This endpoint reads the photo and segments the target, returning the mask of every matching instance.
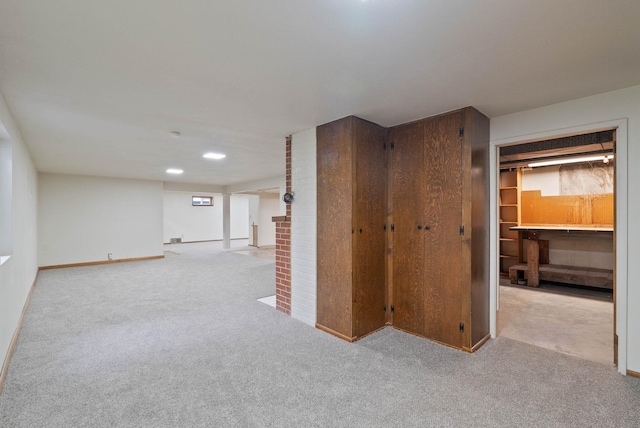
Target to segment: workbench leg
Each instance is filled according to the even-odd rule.
[[[513,284],[518,284],[518,270],[514,268],[510,268],[509,271],[510,283]]]
[[[529,232],[527,238],[527,285],[533,287],[539,287],[539,251],[538,232]]]

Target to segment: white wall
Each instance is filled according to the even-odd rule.
[[[247,195],[231,195],[230,200],[230,239],[247,239],[249,236],[249,199]]]
[[[39,178],[38,205],[38,262],[40,266],[68,264],[108,260],[108,253],[112,253],[114,259],[123,259],[163,255],[163,182],[153,181],[40,173]]]
[[[530,171],[524,171],[522,175],[522,191],[536,190],[540,190],[542,196],[555,196],[560,195],[560,180],[559,175],[560,165],[536,168]]]
[[[549,239],[549,262],[553,264],[600,269],[614,269],[613,235],[609,233],[576,234],[568,238],[555,233],[549,236],[542,233],[540,239]]]
[[[249,230],[248,228],[249,236],[249,244],[253,246],[253,229],[252,224],[259,225],[260,217],[260,195],[248,195],[249,211]]]
[[[632,167],[640,163],[640,86],[633,87],[491,119],[492,166],[496,169],[496,147],[528,139],[545,138],[579,132],[585,132],[613,126],[617,127],[616,181],[618,204],[616,215],[616,238],[617,263],[616,267],[617,293],[617,331],[619,338],[619,370],[624,372],[626,368],[640,373],[640,311],[636,309],[640,307],[640,258],[640,223],[627,220],[640,218],[640,193],[636,190],[640,183],[640,168]],[[497,303],[497,214],[492,211],[491,255],[492,307],[495,310]],[[496,176],[492,175],[491,205],[497,207]],[[492,330],[495,335],[495,312],[492,310]]]
[[[260,247],[276,245],[275,232],[276,228],[275,223],[271,220],[275,216],[280,216],[280,199],[278,194],[262,193],[259,198],[259,211],[258,244]]]
[[[295,194],[294,201],[291,206],[291,279],[292,286],[291,297],[291,316],[315,327],[316,320],[317,254],[317,178],[316,155],[316,127],[308,130],[297,133],[292,136],[292,190]]]
[[[37,187],[38,177],[33,163],[14,120],[5,103],[4,99],[0,93],[0,127],[4,129],[1,138],[10,139],[12,147],[12,223],[13,245],[11,251],[11,257],[0,266],[0,364],[4,364],[12,338],[15,332],[28,295],[37,273]]]
[[[183,242],[218,240],[223,240],[222,219],[222,195],[199,192],[181,192],[164,190],[164,243],[169,243],[171,238],[181,238]],[[213,196],[213,206],[192,206],[192,196]]]
[[[286,185],[285,175],[281,175],[279,176],[233,184],[225,187],[225,192],[230,193],[252,192],[278,188]],[[283,158],[283,171],[285,166]],[[283,139],[283,145],[286,143]]]
[[[169,186],[165,182],[163,199],[164,213],[163,242],[168,243],[171,238],[179,237],[183,238],[183,242],[214,240],[223,240],[223,195],[200,191],[185,191],[189,186],[182,186],[179,191],[167,190],[175,187]],[[230,239],[246,239],[250,237],[250,195],[230,195]],[[191,196],[214,196],[214,207],[191,207]]]

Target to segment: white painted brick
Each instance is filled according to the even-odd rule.
[[[291,316],[312,326],[316,324],[316,289],[317,281],[316,232],[317,228],[316,209],[317,204],[316,195],[317,176],[316,171],[316,128],[307,130],[292,135],[291,151],[292,163],[292,190],[295,194],[295,199],[292,205],[291,244]]]

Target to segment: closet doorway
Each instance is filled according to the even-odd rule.
[[[616,363],[614,339],[615,325],[615,214],[615,129],[500,147],[499,154],[500,173],[498,194],[499,232],[499,308],[497,320],[497,335],[528,343],[593,361],[608,364]]]

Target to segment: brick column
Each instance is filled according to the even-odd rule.
[[[291,278],[290,255],[290,223],[287,217],[283,217],[281,221],[276,222],[276,309],[290,315],[291,303]]]
[[[286,215],[271,218],[276,224],[276,309],[281,311],[287,314],[291,314],[291,205],[286,205]],[[286,137],[286,192],[291,192],[291,137]]]

